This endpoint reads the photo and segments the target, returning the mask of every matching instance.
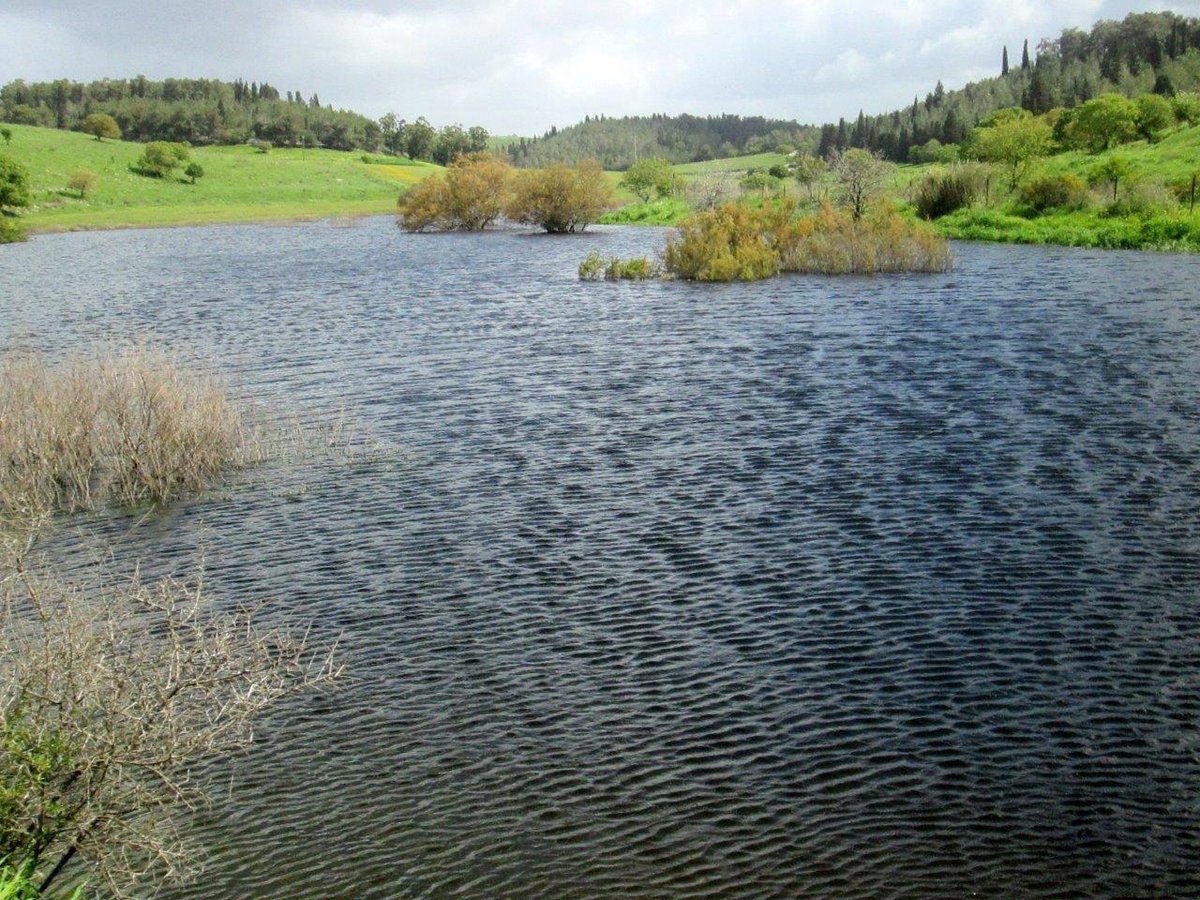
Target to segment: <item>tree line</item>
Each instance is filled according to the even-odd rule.
[[[1010,64],[1007,45],[1001,51],[999,76],[968,84],[960,90],[947,91],[941,83],[923,98],[915,97],[910,107],[871,117],[861,112],[855,120],[822,125],[815,150],[820,157],[833,151],[864,147],[894,161],[908,161],[914,153],[933,157],[918,161],[933,161],[940,146],[962,143],[976,125],[998,110],[1019,107],[1037,115],[1059,108],[1071,109],[1110,92],[1131,98],[1152,92],[1168,98],[1178,92],[1200,89],[1200,19],[1167,12],[1131,14],[1121,21],[1103,20],[1087,31],[1066,28],[1058,39],[1041,40],[1032,56],[1026,40],[1019,63]]]
[[[144,142],[163,141],[196,145],[236,144],[259,140],[286,147],[319,147],[347,151],[389,152],[444,164],[460,154],[485,150],[489,137],[485,129],[454,124],[437,129],[423,117],[408,123],[391,112],[377,121],[355,112],[323,105],[317,93],[305,97],[300,90],[281,90],[265,82],[237,80],[230,82],[213,79],[169,79],[155,81],[139,76],[132,79],[106,79],[85,83],[64,80],[30,83],[18,79],[0,87],[0,120],[13,123],[82,131],[91,116],[108,115],[126,140]]]
[[[625,170],[642,158],[656,157],[682,163],[783,149],[789,151],[812,141],[815,133],[813,128],[794,121],[733,115],[707,116],[654,114],[649,116],[585,116],[584,121],[563,129],[552,127],[539,138],[523,138],[505,148],[514,165],[521,167],[541,167],[558,162],[573,164],[585,159],[596,159],[608,170]]]

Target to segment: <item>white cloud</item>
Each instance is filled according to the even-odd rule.
[[[0,17],[0,80],[70,78],[199,76],[258,80],[377,116],[388,110],[408,119],[424,114],[436,123],[482,124],[495,132],[540,133],[552,124],[567,125],[588,114],[741,112],[818,122],[900,107],[941,80],[949,89],[998,68],[1002,44],[1015,55],[1026,37],[1032,46],[1068,26],[1088,27],[1096,18],[1119,18],[1131,11],[1165,8],[1153,0],[698,0],[687,3],[612,0],[603,4],[560,0],[253,0],[197,7],[194,0],[160,0],[149,7],[140,0],[5,0]],[[1192,0],[1164,7],[1195,14],[1200,3]]]

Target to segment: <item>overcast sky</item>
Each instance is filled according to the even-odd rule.
[[[0,0],[0,81],[131,77],[210,77],[261,81],[376,117],[390,110],[409,120],[423,114],[436,124],[482,125],[493,133],[540,134],[552,125],[567,126],[589,114],[696,113],[763,114],[813,123],[894,109],[929,91],[940,78],[949,89],[998,72],[1003,43],[1016,64],[1025,37],[1033,48],[1040,38],[1133,11],[1169,9],[1200,16],[1200,0],[1175,3],[1103,0],[702,0],[452,0],[186,0]]]

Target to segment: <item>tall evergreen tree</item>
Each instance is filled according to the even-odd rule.
[[[1028,39],[1025,39],[1023,47],[1021,67],[1023,72],[1027,72],[1030,70],[1031,66],[1028,47]]]
[[[1003,48],[1002,59],[1002,67],[1001,76],[1003,77],[1009,75],[1009,61],[1007,47],[1006,44]]]

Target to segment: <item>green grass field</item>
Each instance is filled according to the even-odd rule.
[[[709,160],[702,162],[674,165],[673,169],[676,173],[687,176],[727,172],[744,172],[754,169],[768,169],[772,166],[785,163],[788,157],[784,154],[770,152],[751,155]]]
[[[30,172],[35,202],[21,218],[31,232],[313,218],[387,213],[393,211],[400,187],[417,182],[441,167],[378,156],[365,163],[360,154],[334,151],[278,148],[265,154],[249,146],[193,147],[191,157],[205,169],[205,175],[193,186],[181,178],[162,180],[136,175],[128,167],[142,154],[142,144],[106,140],[101,142],[81,133],[13,125],[11,144],[0,143],[0,152],[20,161]],[[72,172],[87,168],[98,176],[98,187],[83,200],[66,186]]]

